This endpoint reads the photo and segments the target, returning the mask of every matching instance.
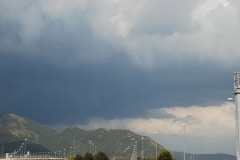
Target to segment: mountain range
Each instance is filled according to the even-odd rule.
[[[4,156],[5,153],[19,152],[24,150],[24,152],[29,151],[34,154],[39,153],[49,153],[61,156],[66,156],[70,154],[83,154],[87,152],[94,154],[99,151],[106,153],[109,157],[113,157],[117,158],[128,157],[130,158],[133,151],[133,147],[137,148],[137,152],[139,157],[143,155],[146,157],[153,157],[156,153],[156,147],[159,151],[163,146],[157,143],[150,138],[142,135],[137,134],[129,130],[115,129],[107,129],[101,128],[94,130],[84,130],[77,127],[69,127],[64,129],[60,131],[51,127],[41,124],[31,119],[24,117],[12,113],[0,115],[0,141],[1,151],[0,156]],[[186,160],[234,160],[237,158],[235,156],[224,154],[198,154],[194,155],[190,154],[186,154]],[[183,152],[177,152],[173,151],[174,155],[179,159],[182,159]]]

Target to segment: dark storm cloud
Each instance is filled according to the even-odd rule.
[[[190,47],[191,37],[184,44],[185,35],[178,40],[168,36],[173,35],[177,32],[190,34],[192,32],[199,31],[197,27],[192,26],[190,13],[197,7],[196,2],[187,1],[168,10],[166,6],[170,7],[169,3],[153,1],[135,13],[135,7],[131,7],[127,10],[119,4],[111,3],[111,8],[97,2],[85,2],[75,1],[76,5],[57,1],[50,3],[39,1],[29,3],[29,1],[17,2],[12,5],[7,1],[2,1],[0,13],[0,97],[1,113],[12,112],[33,118],[41,122],[52,124],[85,122],[93,117],[102,117],[108,119],[115,118],[144,116],[147,109],[162,107],[219,104],[232,94],[232,74],[239,66],[237,62],[228,67],[223,66],[220,60],[200,58],[208,54],[194,46],[203,40],[197,37],[196,44]],[[138,32],[142,33],[154,33],[153,37],[138,36]],[[159,2],[162,9],[151,9],[157,7]],[[205,39],[202,47],[205,48]]]
[[[21,54],[1,54],[1,100],[1,109],[2,113],[9,111],[37,119],[42,122],[55,124],[60,123],[73,123],[77,121],[83,122],[93,117],[115,118],[144,116],[146,110],[152,108],[179,105],[190,105],[194,104],[203,105],[224,100],[228,96],[225,92],[229,90],[229,81],[231,81],[231,75],[226,75],[229,73],[223,73],[210,65],[209,64],[184,67],[176,66],[163,70],[158,69],[149,71],[144,71],[137,68],[128,61],[127,58],[119,55],[111,58],[103,65],[86,65],[78,64],[75,68],[67,69],[48,62],[53,60],[49,57],[45,59],[40,55],[36,57],[26,57]]]

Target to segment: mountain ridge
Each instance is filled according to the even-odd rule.
[[[0,116],[0,145],[5,146],[5,152],[12,152],[17,149],[24,141],[24,139],[27,139],[27,147],[32,153],[31,146],[36,146],[34,151],[38,152],[42,150],[55,152],[55,154],[59,154],[59,156],[65,154],[77,153],[82,154],[88,152],[92,152],[102,151],[106,153],[109,157],[117,156],[121,156],[130,157],[132,153],[133,146],[139,144],[144,143],[144,156],[149,157],[155,156],[156,143],[159,150],[164,147],[157,143],[150,138],[145,136],[139,135],[131,131],[123,129],[111,129],[99,128],[95,130],[84,130],[80,128],[72,126],[59,131],[48,126],[39,123],[31,119],[26,118],[12,113],[8,113]],[[219,153],[221,154],[195,154],[195,160],[235,160],[235,156]],[[173,151],[174,155],[180,159],[182,159],[182,152]],[[141,158],[141,147],[137,147],[138,155]],[[185,153],[190,157],[192,155]],[[142,141],[142,137],[144,137],[144,141]]]

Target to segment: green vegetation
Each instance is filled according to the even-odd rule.
[[[163,148],[165,149],[161,149],[159,155],[157,156],[157,160],[176,160],[176,156],[175,158],[174,156],[170,150]]]
[[[94,156],[90,153],[86,152],[83,156],[79,154],[78,154],[74,156],[72,156],[72,155],[67,158],[67,160],[109,160],[109,158],[105,153],[100,151],[101,152],[99,152],[95,155]],[[157,157],[157,160],[177,160],[174,156],[170,150],[164,148],[162,149],[161,149]],[[156,157],[145,157],[144,160],[155,160]],[[141,160],[141,157],[138,157],[137,160]]]
[[[91,153],[86,152],[88,153],[86,153],[82,156],[83,155],[78,154],[75,156],[70,156],[66,159],[69,160],[109,160],[109,159],[106,155],[106,154],[102,152],[98,152],[94,157]]]
[[[94,159],[93,155],[87,152],[84,156],[83,159],[86,160],[94,160]]]
[[[102,152],[98,152],[95,156],[94,160],[109,160],[109,159],[106,155],[106,154]]]
[[[169,150],[165,148],[161,148],[157,156],[157,160],[177,160],[177,159],[170,150]],[[156,160],[156,156],[152,156],[154,157],[144,157],[144,158],[143,160]],[[141,160],[143,159],[140,157],[138,157],[137,160]]]

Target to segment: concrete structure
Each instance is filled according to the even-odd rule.
[[[240,116],[240,72],[235,72],[234,75],[234,91],[235,99],[235,103],[236,109],[235,107],[236,119],[236,154],[237,160],[240,160],[240,151],[239,153],[240,145],[240,118],[239,120]]]

